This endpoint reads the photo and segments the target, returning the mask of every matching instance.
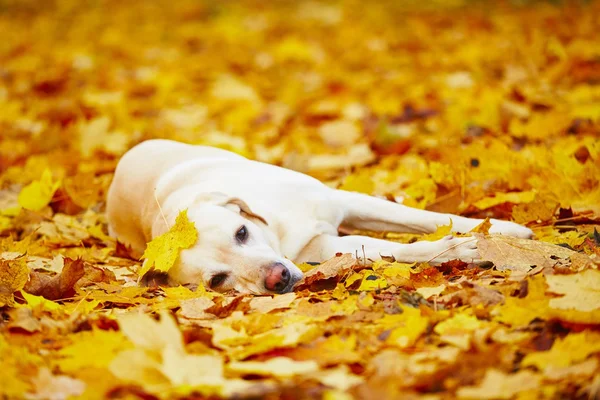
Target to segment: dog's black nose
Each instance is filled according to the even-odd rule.
[[[274,263],[267,272],[267,275],[264,282],[264,285],[267,290],[278,293],[283,293],[288,286],[290,281],[291,276],[290,272],[287,267],[280,263]]]

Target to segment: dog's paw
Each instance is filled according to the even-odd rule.
[[[532,238],[533,234],[532,230],[528,228],[513,222],[492,219],[489,221],[493,224],[488,232],[495,234],[500,234],[512,236],[520,238],[528,239]]]
[[[477,263],[482,261],[479,253],[477,249],[477,240],[473,237],[454,237],[450,235],[432,243],[434,243],[436,247],[435,251],[437,255],[429,261],[433,264],[440,264],[448,261],[458,259],[470,263]]]

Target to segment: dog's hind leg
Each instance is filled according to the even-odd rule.
[[[429,262],[434,265],[451,260],[458,259],[468,262],[477,262],[481,261],[477,248],[476,238],[467,237],[457,237],[448,236],[434,242],[424,241],[407,244],[398,243],[364,236],[353,235],[341,237],[324,234],[316,237],[305,247],[294,261],[299,262],[320,262],[330,259],[338,253],[351,253],[360,261],[367,263],[391,256],[397,261],[404,262]]]
[[[439,225],[447,225],[452,221],[452,231],[466,233],[484,221],[480,219],[472,219],[454,215],[434,212],[412,208],[396,203],[363,194],[339,190],[335,190],[334,199],[345,212],[342,227],[362,230],[382,232],[384,231],[412,233],[433,233]],[[529,238],[533,235],[531,230],[515,223],[493,219],[490,233],[499,233],[524,238]]]

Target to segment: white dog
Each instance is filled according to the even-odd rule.
[[[110,234],[139,252],[143,252],[147,242],[169,230],[180,211],[186,209],[199,234],[197,243],[190,248],[182,251],[176,265],[169,272],[170,280],[183,284],[203,282],[206,286],[219,291],[235,289],[243,293],[282,293],[290,291],[303,275],[294,263],[324,261],[339,253],[351,253],[368,261],[380,259],[384,256],[393,256],[397,261],[441,263],[453,259],[475,262],[480,261],[475,239],[447,237],[437,241],[403,244],[362,236],[338,236],[338,226],[362,230],[426,233],[435,231],[438,225],[446,225],[452,220],[453,231],[467,232],[479,224],[481,220],[420,210],[361,194],[332,189],[313,178],[297,172],[246,159],[236,154],[217,148],[188,145],[166,140],[149,140],[134,147],[120,160],[106,200]],[[532,230],[511,222],[492,220],[491,232],[527,238],[532,236]]]

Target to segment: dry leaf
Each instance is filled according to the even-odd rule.
[[[29,270],[26,265],[26,261],[23,257],[12,260],[0,260],[0,307],[7,305],[8,306],[15,306],[13,293],[21,289],[26,285],[29,275]]]
[[[510,399],[514,396],[520,393],[536,389],[540,383],[540,377],[532,372],[526,370],[520,371],[515,374],[509,375],[494,369],[488,369],[482,382],[478,386],[468,387],[463,387],[458,389],[456,394],[459,399]]]
[[[533,267],[548,268],[552,268],[558,266],[573,266],[574,268],[581,269],[593,265],[591,261],[587,256],[562,247],[546,243],[502,235],[492,235],[485,237],[477,235],[478,250],[483,260],[490,261],[495,265],[498,270],[510,270],[514,271],[529,272]]]
[[[252,309],[262,313],[267,313],[276,309],[289,308],[291,304],[296,298],[296,294],[292,292],[281,295],[276,295],[273,297],[254,297],[250,302],[250,306]]]
[[[52,277],[42,273],[36,272],[31,273],[29,282],[25,285],[24,290],[29,293],[43,297],[50,300],[55,300],[72,297],[80,287],[84,287],[92,283],[103,282],[110,282],[115,280],[114,274],[107,270],[86,263],[81,259],[72,260],[74,259],[64,258],[64,266],[60,274]]]
[[[564,296],[550,299],[549,304],[551,308],[567,310],[572,309],[585,312],[600,311],[600,271],[589,269],[573,275],[550,275],[546,276],[546,280],[548,287],[547,291],[556,294],[564,295]]]
[[[297,284],[296,288],[307,286],[309,286],[317,281],[331,279],[329,278],[340,277],[340,275],[345,274],[355,266],[357,261],[351,254],[344,254],[335,257],[321,264],[304,274],[304,279]]]

